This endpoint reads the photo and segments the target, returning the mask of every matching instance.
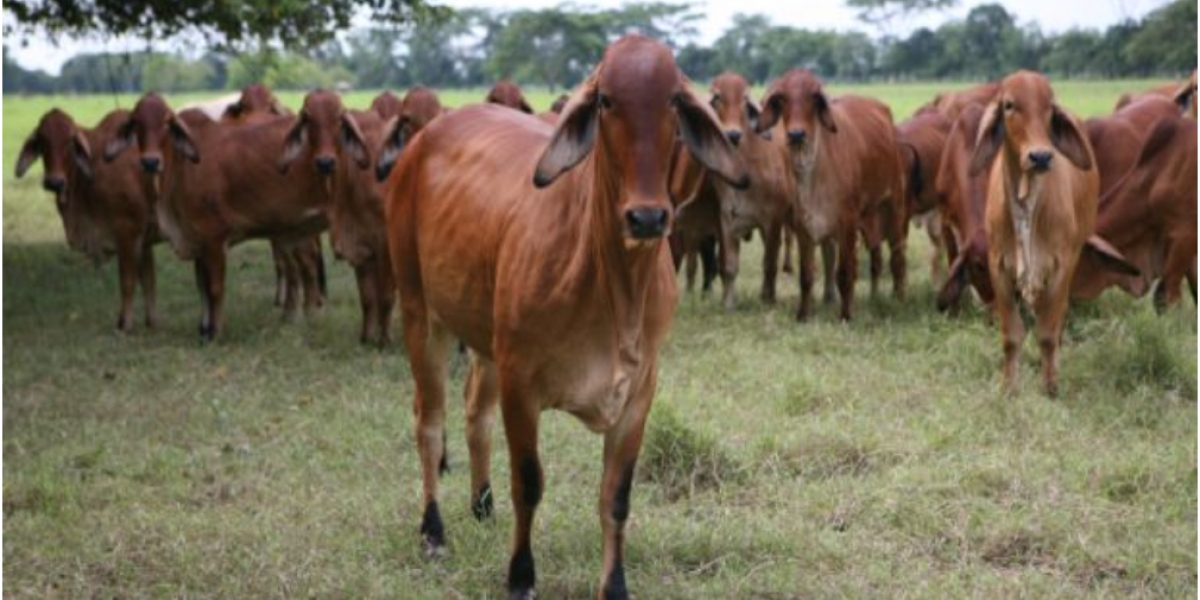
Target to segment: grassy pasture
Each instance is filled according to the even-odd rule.
[[[716,299],[685,293],[661,359],[660,384],[635,487],[627,544],[629,587],[642,599],[756,598],[1195,598],[1197,591],[1197,311],[1190,301],[1159,318],[1149,304],[1113,291],[1072,311],[1062,352],[1061,397],[1053,401],[1038,394],[1036,344],[1026,342],[1020,392],[1009,399],[998,394],[999,334],[977,307],[954,320],[935,313],[924,231],[910,233],[910,297],[870,297],[861,278],[855,322],[842,325],[825,305],[808,324],[793,323],[796,279],[781,277],[779,306],[758,303],[760,245],[751,244],[743,260],[738,311],[726,315]],[[9,598],[503,598],[512,512],[507,501],[508,467],[500,430],[493,459],[498,516],[482,524],[470,517],[461,392],[464,363],[452,365],[449,448],[454,471],[442,480],[442,509],[451,542],[447,559],[428,563],[418,550],[419,470],[411,428],[411,381],[402,348],[370,349],[357,345],[358,305],[350,269],[330,263],[330,305],[295,323],[282,323],[272,305],[273,277],[266,243],[248,242],[230,255],[227,334],[217,345],[200,346],[196,332],[199,306],[190,267],[158,247],[160,329],[123,336],[113,332],[118,295],[114,262],[96,268],[67,249],[53,204],[39,186],[40,166],[18,181],[11,170],[21,143],[43,111],[57,104],[87,124],[131,97],[4,98],[3,193],[3,594]],[[588,598],[594,593],[601,558],[596,507],[602,441],[565,414],[544,413],[542,444],[547,487],[533,536],[542,598]],[[1057,83],[1061,103],[1084,116],[1105,114],[1121,91],[1147,88],[1158,82]],[[901,117],[934,94],[938,85],[830,87],[884,98]],[[476,91],[442,94],[450,106],[483,97]],[[534,91],[529,98],[541,110],[554,95]],[[346,103],[365,107],[373,93],[354,93]],[[300,94],[282,94],[285,104],[298,107]]]

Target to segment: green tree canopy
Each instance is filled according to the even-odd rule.
[[[77,37],[92,34],[104,36],[131,35],[153,40],[187,32],[198,32],[218,44],[237,45],[245,41],[276,41],[289,48],[314,47],[332,38],[337,31],[348,29],[355,13],[361,9],[370,11],[373,20],[397,23],[420,22],[445,18],[453,11],[425,0],[224,0],[193,2],[174,0],[5,0],[3,9],[15,19],[16,25],[5,24],[5,38],[14,34],[29,35],[44,31],[52,36],[65,35]]]

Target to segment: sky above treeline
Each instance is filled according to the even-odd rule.
[[[704,19],[698,23],[699,35],[695,42],[711,45],[732,23],[733,16],[738,13],[767,15],[773,24],[809,29],[858,30],[874,35],[878,32],[856,19],[855,11],[846,7],[843,0],[692,0]],[[1000,4],[1013,14],[1020,25],[1036,22],[1045,33],[1057,33],[1075,28],[1102,29],[1127,19],[1139,19],[1152,10],[1166,4],[1170,0],[999,0]],[[95,40],[59,39],[57,46],[44,39],[30,39],[24,48],[15,40],[7,41],[11,57],[24,68],[44,70],[56,76],[65,61],[76,54],[84,52],[135,52],[145,49],[145,40],[135,39]],[[903,36],[920,27],[935,28],[946,21],[963,19],[974,6],[990,3],[986,0],[960,0],[959,7],[946,11],[925,13],[922,17],[897,21],[895,34]],[[498,10],[543,9],[562,5],[564,0],[432,0],[456,8],[480,7]],[[618,8],[629,0],[584,0],[572,3],[577,7]],[[168,43],[156,42],[155,50],[173,51],[177,49]]]

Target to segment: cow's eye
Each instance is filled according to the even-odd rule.
[[[603,109],[609,109],[612,107],[612,103],[611,99],[608,95],[603,93],[599,93],[597,100],[599,106]]]
[[[718,108],[721,101],[721,97],[715,93],[710,100],[710,106],[715,109]]]
[[[1015,108],[1015,103],[1011,100],[1005,100],[1003,103],[1003,110],[1006,112],[1012,112]]]

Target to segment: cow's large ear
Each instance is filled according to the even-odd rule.
[[[745,100],[745,112],[748,124],[751,131],[758,131],[758,125],[761,116],[761,112],[755,103],[747,97]]]
[[[1129,261],[1123,254],[1103,238],[1098,235],[1093,234],[1087,240],[1084,247],[1084,251],[1094,256],[1106,268],[1122,275],[1137,276],[1141,275],[1140,269]]]
[[[392,117],[385,125],[383,129],[384,133],[383,141],[376,167],[376,179],[384,182],[411,136],[411,128],[408,117]]]
[[[973,177],[978,175],[986,168],[990,166],[1003,143],[1005,133],[1003,115],[1000,109],[1000,102],[996,101],[990,105],[981,118],[974,148],[968,170],[968,174]]]
[[[134,133],[133,128],[134,124],[131,117],[118,127],[114,137],[106,143],[103,155],[105,161],[110,162],[127,147],[135,143]]]
[[[352,116],[347,112],[343,112],[341,117],[342,127],[342,135],[343,147],[349,151],[359,169],[367,169],[370,165],[370,158],[364,137],[360,128]]]
[[[307,143],[307,123],[308,119],[306,111],[302,109],[298,115],[295,122],[286,135],[284,141],[284,146],[282,155],[277,165],[280,172],[286,174],[291,164],[302,152]]]
[[[91,166],[92,153],[86,137],[82,132],[77,130],[72,137],[71,150],[71,154],[76,167],[83,177],[89,180],[92,179],[93,172]]]
[[[1173,97],[1174,102],[1183,110],[1185,110],[1189,107],[1195,96],[1197,89],[1195,83],[1189,81],[1179,88],[1176,92]]]
[[[578,164],[593,148],[596,135],[600,95],[594,78],[587,83],[585,89],[568,103],[559,120],[558,125],[547,147],[543,152],[537,164],[533,179],[534,185],[539,188],[548,186],[564,172]]]
[[[814,107],[818,120],[830,133],[837,133],[838,129],[832,113],[828,99],[823,91],[818,91],[813,97]]]
[[[1086,139],[1074,119],[1055,103],[1052,107],[1051,124],[1051,140],[1056,149],[1078,168],[1085,171],[1092,169],[1092,159]]]
[[[168,126],[175,150],[184,156],[191,162],[196,163],[200,162],[200,153],[194,138],[186,124],[176,115],[172,115],[168,121]]]
[[[22,177],[33,163],[41,156],[41,145],[35,132],[26,140],[21,149],[15,168],[15,174],[17,178]]]
[[[241,115],[245,108],[240,100],[227,106],[223,112],[221,117],[227,117],[232,119],[236,119]]]
[[[681,138],[693,157],[736,189],[745,189],[749,184],[749,178],[745,165],[726,137],[722,132],[710,108],[699,100],[686,84],[675,94],[673,102],[679,121]]]
[[[755,130],[759,134],[769,133],[771,129],[775,126],[781,116],[782,109],[784,98],[781,92],[771,87],[764,96],[761,105],[761,109]]]

